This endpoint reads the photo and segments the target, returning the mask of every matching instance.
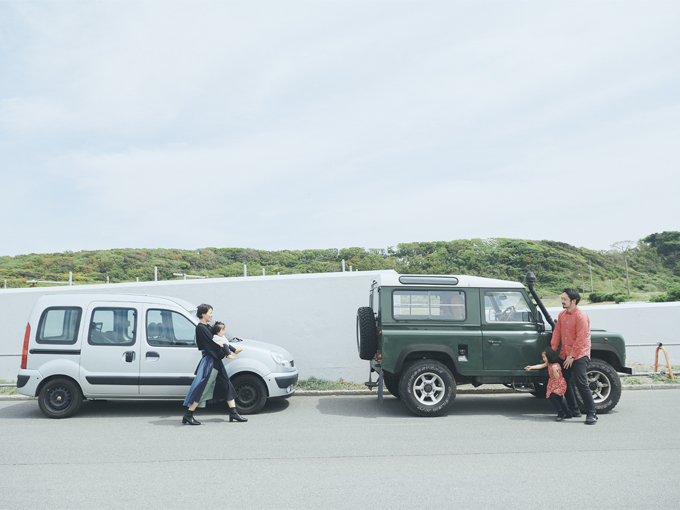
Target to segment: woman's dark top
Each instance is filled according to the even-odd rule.
[[[199,323],[196,328],[196,344],[199,350],[203,351],[212,357],[216,360],[221,360],[228,354],[223,347],[221,347],[213,341],[213,335],[209,326],[202,323]]]

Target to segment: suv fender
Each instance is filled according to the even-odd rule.
[[[625,368],[619,352],[614,346],[598,343],[591,345],[590,360],[599,359],[609,363],[612,367],[618,371],[621,371]]]
[[[402,371],[405,362],[409,356],[413,356],[414,358],[421,357],[430,358],[429,354],[432,353],[443,354],[447,361],[451,361],[455,374],[461,374],[460,367],[454,352],[450,347],[437,344],[412,344],[403,348],[398,357],[395,365],[394,374],[398,373]]]

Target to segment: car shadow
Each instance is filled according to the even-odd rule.
[[[494,394],[492,395],[460,395],[456,397],[453,406],[442,418],[454,419],[458,417],[475,416],[503,416],[509,419],[515,420],[545,422],[554,421],[556,417],[555,409],[548,400],[520,394]],[[400,400],[390,395],[386,395],[381,404],[376,397],[363,397],[347,396],[321,397],[316,409],[322,414],[373,419],[382,418],[420,418],[410,412]],[[568,422],[580,423],[582,419],[564,421]]]
[[[150,423],[155,425],[182,426],[181,419],[186,410],[181,400],[112,400],[103,400],[85,401],[76,415],[69,419],[95,418],[99,419],[127,417],[132,418],[151,418]],[[37,400],[23,401],[0,409],[0,419],[47,419],[40,410]],[[202,422],[221,422],[228,421],[229,415],[228,407],[225,402],[215,403],[197,411],[197,418]],[[267,402],[265,406],[259,414],[271,414],[281,412],[287,409],[290,405],[287,400],[275,399]]]

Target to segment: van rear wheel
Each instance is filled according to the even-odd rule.
[[[72,416],[79,410],[82,404],[83,397],[79,385],[68,379],[57,378],[49,381],[44,385],[39,394],[39,407],[45,416],[56,419],[65,418]]]

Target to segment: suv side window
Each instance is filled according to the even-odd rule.
[[[181,314],[169,310],[153,309],[147,311],[146,324],[146,329],[147,341],[149,345],[160,346],[195,346],[195,336],[196,326],[189,320]]]
[[[137,314],[135,309],[123,308],[104,307],[100,308],[95,308],[93,312],[89,330],[88,343],[94,345],[111,345],[126,346],[135,344]]]
[[[36,343],[59,344],[72,344],[76,343],[82,310],[80,307],[53,307],[45,310],[40,319],[36,337]]]
[[[487,323],[500,322],[534,322],[534,317],[530,307],[527,303],[523,294],[517,291],[487,291],[484,295],[485,319]]]
[[[467,316],[466,309],[466,299],[465,292],[461,291],[439,290],[394,290],[393,295],[393,316],[395,320],[425,320],[448,321],[465,321]]]

